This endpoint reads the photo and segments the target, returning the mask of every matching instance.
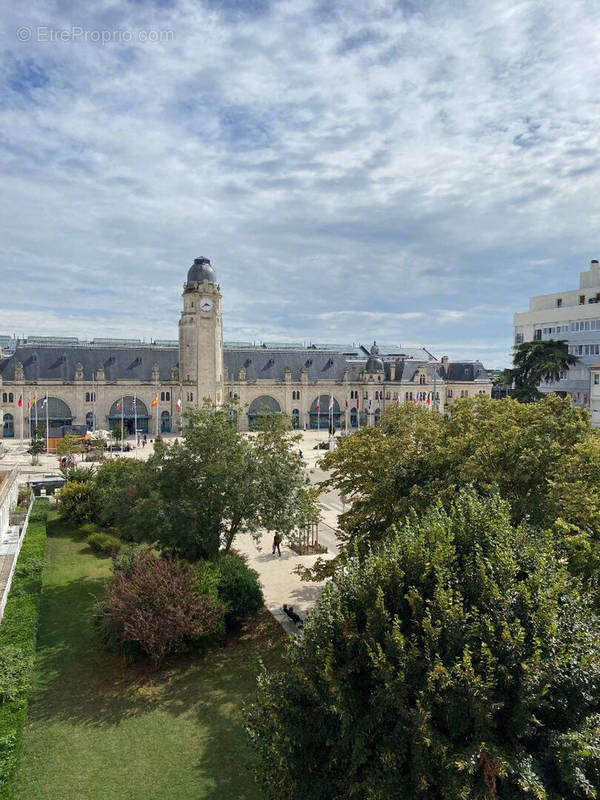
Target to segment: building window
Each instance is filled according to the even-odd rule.
[[[538,341],[542,339],[542,329],[536,329],[534,332],[534,340],[537,341]]]
[[[390,400],[390,396],[391,397],[389,390],[387,393],[386,391],[386,400]]]
[[[300,391],[298,390],[293,390],[292,395],[292,399],[295,400],[299,400],[300,398]]]
[[[425,377],[424,375],[420,375],[419,381],[421,385],[424,385],[426,381]]]
[[[585,304],[585,295],[580,295],[579,298],[579,304]]]
[[[96,401],[96,397],[95,392],[86,392],[85,395],[85,401],[88,402],[94,402]]]
[[[447,392],[447,396],[448,398],[452,398],[453,396],[453,391],[452,389],[448,389]]]
[[[556,306],[560,308],[561,306],[562,308],[562,298],[557,298],[556,301]]]
[[[367,391],[365,391],[364,394],[364,399],[368,399],[369,397],[369,395]]]
[[[599,385],[600,383],[600,375],[598,374],[594,374],[594,385]]]

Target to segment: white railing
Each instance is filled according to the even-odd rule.
[[[0,602],[0,622],[2,621],[14,574],[21,548],[24,540],[28,525],[31,512],[35,499],[32,491],[30,492],[29,503],[27,513],[20,532],[17,544],[16,551],[12,554],[8,554],[1,557],[6,558],[12,557],[13,559],[9,574]]]

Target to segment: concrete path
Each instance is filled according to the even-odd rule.
[[[325,582],[303,582],[293,570],[299,565],[311,567],[319,556],[315,555],[300,556],[285,545],[281,545],[282,557],[272,555],[272,534],[264,533],[257,545],[251,536],[245,535],[237,538],[234,547],[248,557],[249,565],[257,571],[261,579],[267,608],[289,633],[298,633],[298,628],[283,611],[283,604],[293,606],[295,612],[303,618],[314,603]],[[339,552],[336,534],[338,516],[342,511],[342,504],[336,492],[329,491],[321,497],[322,520],[319,530],[319,542],[329,550],[322,558],[331,559]],[[319,435],[316,431],[303,432],[303,438],[299,446],[302,450],[311,482],[316,483],[327,478],[326,474],[318,467],[317,461],[325,452],[312,450],[315,443],[323,440],[323,434]]]

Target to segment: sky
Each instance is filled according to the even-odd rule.
[[[488,368],[510,364],[513,312],[526,310],[531,295],[577,288],[579,272],[600,256],[600,7],[595,0],[474,0],[470,2],[281,0],[130,1],[32,0],[3,8],[0,105],[1,199],[0,333],[176,339],[183,281],[195,256],[209,257],[222,287],[225,340],[424,345],[436,355],[481,359]]]

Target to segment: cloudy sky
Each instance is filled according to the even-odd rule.
[[[287,0],[120,1],[29,0],[3,10],[1,236],[0,333],[176,338],[182,281],[195,256],[210,257],[222,288],[226,339],[423,344],[439,355],[482,358],[487,366],[506,366],[511,344],[513,311],[526,309],[529,295],[577,287],[578,273],[600,254],[599,182],[600,152],[600,7],[595,0],[475,0],[471,2]]]

